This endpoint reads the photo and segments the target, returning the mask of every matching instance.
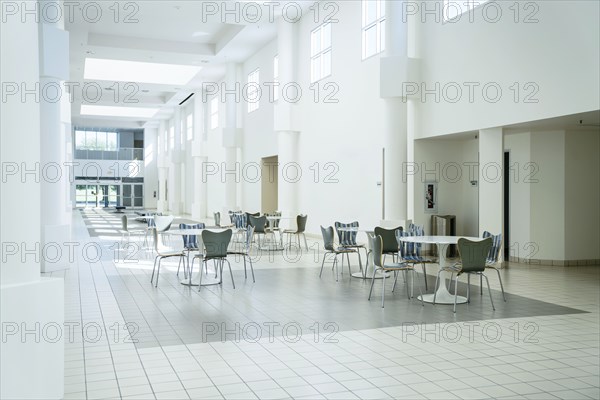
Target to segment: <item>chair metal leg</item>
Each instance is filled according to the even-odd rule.
[[[489,295],[493,310],[495,311],[495,307],[494,305],[492,296],[490,287],[488,278],[482,272],[481,276],[485,277],[488,289]]]
[[[429,290],[428,289],[426,268],[426,264],[424,263],[423,262],[422,266],[424,278],[425,286],[425,291]]]
[[[382,308],[384,308],[385,292],[385,286],[386,272],[387,271],[383,270],[383,276],[382,283],[383,281],[382,288]]]
[[[424,307],[423,293],[422,288],[419,282],[419,289],[421,302],[423,307]],[[414,277],[415,272],[416,274],[416,270],[413,269],[413,282],[415,278]]]
[[[483,285],[482,287],[483,281],[483,277],[484,276],[480,275],[480,295],[482,295],[483,291]]]
[[[467,274],[467,303],[470,303],[470,278],[471,274]]]
[[[308,251],[308,248],[307,241],[306,237],[304,233],[302,233],[304,240],[306,251]]]
[[[335,269],[336,275],[336,281],[337,283],[339,279],[337,263],[337,258],[338,254],[335,255],[335,256],[333,265]],[[343,267],[343,256],[342,258],[342,269]]]
[[[230,263],[227,259],[223,259],[225,260],[222,260],[222,262],[227,262],[229,268],[230,274],[232,281],[233,287],[235,290],[235,285],[233,276],[231,267]]]
[[[506,303],[506,298],[501,277],[499,269],[495,268],[493,268],[497,273],[499,280],[503,297],[503,298]]]
[[[319,276],[321,279],[322,274],[325,261],[326,257],[328,253],[326,251],[323,256],[322,266],[320,272]]]
[[[157,287],[159,278],[160,268],[161,262],[163,257],[160,257],[158,261],[157,275],[156,276],[157,279],[155,283],[155,287]]]
[[[207,264],[207,262],[206,260],[202,260],[200,266],[200,273],[198,291],[199,293],[202,286],[202,263]]]
[[[392,294],[395,291],[395,287],[397,282],[398,276],[398,271],[394,271],[394,283],[392,289]]]
[[[255,277],[253,269],[252,261],[250,256],[248,253],[247,258],[248,256],[248,261],[250,265],[252,275],[253,283],[255,283]]]
[[[348,266],[349,274],[350,278],[352,275],[350,263],[349,257],[349,253],[347,256]]]
[[[244,270],[245,275],[245,279],[247,279],[247,275],[246,262],[246,258],[247,257],[243,256]]]
[[[152,284],[153,280],[155,272],[157,260],[159,256],[158,256],[156,257],[155,258],[154,263],[153,270],[151,278],[151,282]]]
[[[454,304],[453,313],[456,313],[457,295],[458,291],[457,290],[458,279],[458,275],[457,273],[455,280],[455,291]]]
[[[373,273],[371,281],[371,285],[368,299],[370,302],[370,300],[372,293],[374,285],[375,279],[376,269],[374,265],[373,269]]]

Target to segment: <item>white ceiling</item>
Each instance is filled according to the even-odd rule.
[[[172,113],[173,107],[201,87],[202,83],[221,79],[224,75],[226,62],[242,62],[276,37],[276,24],[268,21],[267,6],[260,7],[264,10],[262,21],[256,23],[243,18],[236,22],[230,15],[224,23],[220,14],[203,16],[204,7],[224,4],[216,1],[187,1],[149,0],[151,1],[120,2],[119,15],[115,15],[114,2],[80,1],[80,9],[74,12],[72,21],[67,21],[65,28],[70,32],[70,81],[90,88],[86,95],[80,88],[73,91],[72,118],[74,125],[123,128],[137,128],[154,125],[161,119],[168,118]],[[85,57],[200,66],[204,67],[188,85],[175,86],[137,83],[128,85],[124,82],[90,81],[83,78]],[[151,119],[119,117],[91,117],[79,115],[81,104],[114,105],[145,107],[159,107],[159,113]],[[81,11],[88,3],[94,3],[89,12],[92,17],[85,20]],[[96,18],[93,12],[97,6],[103,7],[101,17]],[[97,100],[95,88],[102,88],[101,96]],[[308,7],[312,2],[299,2],[304,7]],[[134,105],[127,100],[138,100]],[[130,22],[126,22],[128,16],[132,17]],[[240,1],[240,8],[246,4]]]

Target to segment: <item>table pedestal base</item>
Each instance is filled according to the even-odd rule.
[[[443,290],[438,290],[435,301],[435,304],[454,304],[454,300],[455,296],[448,292],[445,287],[442,287]],[[422,298],[423,302],[433,303],[434,298],[434,294],[426,294],[417,297],[420,299]],[[467,303],[467,298],[462,296],[457,296],[456,303],[459,304]]]
[[[214,278],[214,275],[210,277],[210,272],[209,275],[202,278],[202,286],[207,286],[216,285],[220,284],[220,279],[218,278]],[[180,284],[187,286],[199,286],[199,278],[200,277],[196,276],[191,279],[193,280],[186,279],[180,280]]]

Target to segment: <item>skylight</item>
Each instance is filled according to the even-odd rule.
[[[197,66],[153,63],[104,59],[86,58],[85,62],[84,79],[114,81],[133,82],[172,85],[186,85],[203,67]]]
[[[158,112],[157,108],[128,107],[107,106],[94,105],[81,105],[81,109],[80,113],[83,115],[102,116],[122,117],[143,118],[151,118]]]

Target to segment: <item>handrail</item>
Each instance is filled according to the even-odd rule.
[[[93,160],[115,160],[119,161],[144,160],[144,148],[121,148],[115,151],[80,149],[75,149],[74,154],[74,159]]]

